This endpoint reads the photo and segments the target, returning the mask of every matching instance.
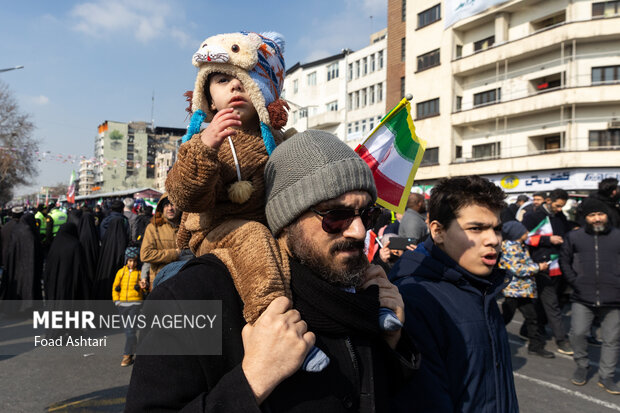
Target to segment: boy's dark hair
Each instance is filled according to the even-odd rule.
[[[507,206],[504,200],[506,195],[503,190],[488,180],[476,175],[462,177],[448,178],[442,179],[432,190],[428,207],[429,222],[436,221],[442,224],[445,228],[449,227],[452,221],[456,219],[459,210],[470,205],[479,205],[498,212]]]
[[[618,183],[619,183],[618,179],[611,177],[610,178],[606,178],[599,182],[598,189],[599,194],[603,195],[605,197],[609,198],[613,195],[612,194],[613,191],[618,189]]]
[[[564,200],[568,200],[569,197],[567,192],[565,190],[560,188],[557,188],[550,192],[548,197],[550,198],[552,202],[557,200],[559,199]]]
[[[544,199],[548,198],[547,197],[547,193],[543,191],[538,191],[540,192],[535,192],[533,195],[533,197],[537,197],[535,196],[542,197]]]

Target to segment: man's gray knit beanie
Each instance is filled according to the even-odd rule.
[[[327,132],[316,130],[308,130],[291,137],[278,146],[270,156],[265,168],[266,204],[266,215],[269,227],[275,235],[316,204],[338,197],[350,191],[358,190],[367,191],[375,202],[377,194],[373,176],[370,169],[357,153],[334,135]]]

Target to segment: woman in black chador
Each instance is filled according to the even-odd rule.
[[[39,239],[38,228],[33,214],[27,213],[20,218],[19,222],[14,228],[12,232],[8,247],[6,267],[7,269],[7,294],[5,298],[11,300],[38,300],[42,299],[41,277],[43,260],[42,255],[42,247]],[[25,310],[29,307],[25,305],[20,310]]]
[[[92,212],[88,211],[83,211],[78,227],[78,237],[84,253],[83,258],[83,263],[85,274],[91,287],[94,283],[96,278],[97,265],[100,253],[99,233],[95,224],[95,218]],[[90,296],[86,298],[91,298]]]
[[[52,244],[48,254],[44,276],[46,299],[51,300],[82,300],[88,298],[88,292],[90,288],[90,283],[84,269],[84,253],[81,245],[78,239],[78,230],[76,225],[70,221],[61,226]]]
[[[129,242],[128,226],[127,219],[123,215],[115,218],[110,221],[102,239],[101,248],[92,294],[92,298],[99,300],[112,300],[112,287],[116,272],[120,268],[124,266],[124,258],[125,250]]]

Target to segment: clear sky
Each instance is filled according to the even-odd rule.
[[[39,173],[30,186],[17,188],[16,194],[35,192],[41,186],[68,183],[72,168],[79,171],[79,161],[72,161],[80,156],[93,157],[97,126],[105,120],[128,121],[151,121],[151,96],[155,95],[154,118],[155,126],[187,127],[185,91],[192,90],[196,71],[190,60],[202,40],[214,34],[238,31],[279,31],[287,41],[284,55],[287,68],[298,62],[304,63],[339,53],[344,48],[358,50],[368,44],[370,34],[387,26],[387,0],[339,0],[209,1],[119,0],[55,1],[41,0],[13,1],[3,0],[0,13],[0,69],[22,65],[24,69],[0,73],[0,79],[7,83],[23,112],[29,114],[36,128],[34,135],[40,142]]]

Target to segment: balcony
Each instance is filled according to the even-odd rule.
[[[526,58],[530,55],[539,54],[547,49],[557,48],[560,43],[574,40],[596,38],[597,42],[616,38],[620,39],[620,33],[618,29],[620,25],[620,17],[570,22],[552,27],[546,30],[536,32],[522,38],[511,40],[507,42],[496,44],[489,48],[452,61],[452,71],[454,75],[465,76],[494,68],[498,62],[515,58],[521,59]]]
[[[463,104],[465,110],[451,114],[451,122],[453,126],[463,126],[498,118],[502,118],[548,110],[552,108],[558,108],[562,106],[569,106],[573,104],[584,105],[620,102],[620,84],[601,84],[564,88],[558,88],[544,93],[534,92],[530,95],[517,93],[506,96],[502,93],[502,101],[497,103],[477,107],[473,107],[473,101],[469,105]]]
[[[328,111],[324,112],[314,115],[308,117],[308,129],[312,128],[321,129],[336,126],[344,121],[343,109],[338,111]]]

